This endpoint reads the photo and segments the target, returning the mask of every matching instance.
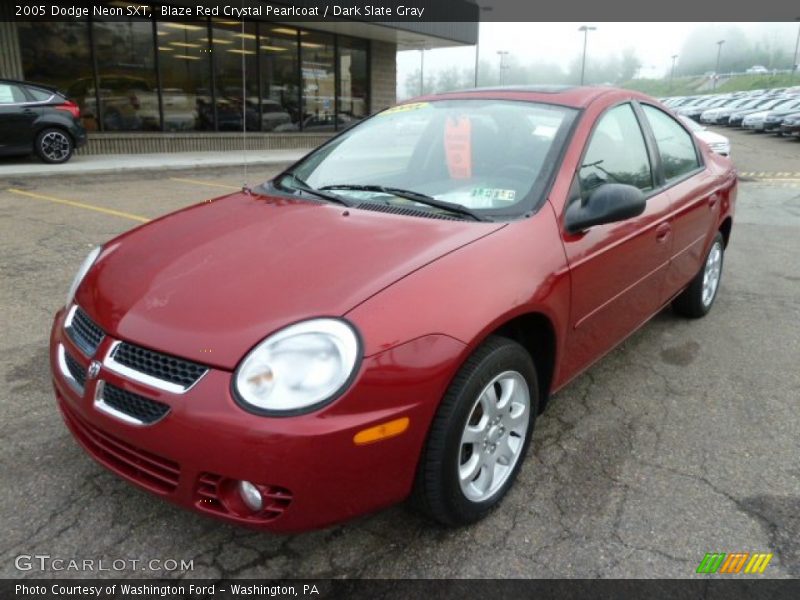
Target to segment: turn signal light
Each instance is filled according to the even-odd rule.
[[[354,436],[353,440],[356,445],[364,445],[372,443],[399,435],[407,430],[410,422],[409,417],[404,417],[365,429],[359,432]]]

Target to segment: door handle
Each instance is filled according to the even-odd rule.
[[[656,228],[656,241],[659,243],[664,243],[668,238],[671,232],[671,227],[669,223],[663,223]]]
[[[708,204],[711,209],[713,209],[718,201],[719,195],[718,193],[713,193],[708,199]]]

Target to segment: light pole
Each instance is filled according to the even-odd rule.
[[[715,90],[717,86],[717,84],[719,77],[719,72],[721,55],[721,51],[722,47],[726,40],[720,40],[716,42],[718,46],[718,50],[716,63],[716,67],[714,76],[713,87],[712,89]]]
[[[420,48],[420,94],[420,95],[424,95],[424,56],[425,48],[424,46]]]
[[[583,55],[582,57],[581,72],[580,85],[584,85],[585,73],[585,69],[587,48],[588,32],[596,30],[597,28],[592,26],[588,26],[584,25],[579,28],[578,31],[582,31],[584,34]]]
[[[797,73],[799,65],[798,64],[798,52],[800,49],[800,25],[798,25],[798,33],[795,47],[793,68],[792,66],[793,76]]]
[[[480,19],[477,24],[477,35],[475,47],[475,57],[474,80],[474,85],[477,89],[478,85],[479,61],[479,53],[480,31]],[[494,9],[490,6],[482,6],[478,5],[480,11],[488,12]]]
[[[673,83],[675,68],[676,60],[679,56],[676,54],[671,56],[672,62],[671,70],[670,75],[670,79],[669,90],[672,91],[673,87]]]
[[[500,50],[497,53],[500,59],[499,72],[499,79],[500,85],[503,85],[503,71],[505,67],[504,64],[504,57],[509,54],[509,52]]]

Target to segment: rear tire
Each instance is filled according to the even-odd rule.
[[[446,392],[433,421],[418,469],[412,504],[425,515],[447,526],[465,525],[480,520],[496,507],[513,484],[527,452],[538,408],[539,395],[536,370],[530,355],[521,345],[510,339],[492,336],[465,361]]]
[[[35,151],[41,160],[47,163],[54,164],[63,163],[70,159],[75,149],[75,145],[70,135],[60,128],[48,128],[41,131],[37,136],[35,142]]]
[[[724,256],[724,240],[721,233],[717,232],[701,269],[689,285],[672,303],[673,310],[680,315],[690,318],[699,318],[704,316],[710,311],[718,292],[721,278]]]

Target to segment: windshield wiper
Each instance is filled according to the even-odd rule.
[[[341,184],[325,185],[319,189],[324,190],[345,190],[375,192],[392,195],[437,208],[453,213],[468,217],[478,221],[490,221],[487,217],[482,216],[471,210],[459,204],[449,202],[437,199],[419,192],[393,187],[377,185]]]
[[[294,183],[291,187],[295,189],[328,201],[350,207],[352,206],[350,202],[335,194],[329,194],[314,188],[304,181],[292,173],[287,173],[281,180],[287,178],[291,179]]]

